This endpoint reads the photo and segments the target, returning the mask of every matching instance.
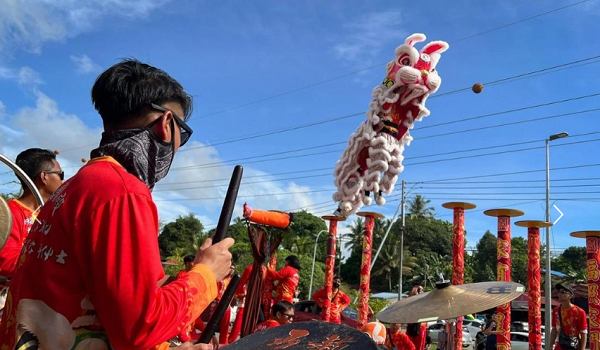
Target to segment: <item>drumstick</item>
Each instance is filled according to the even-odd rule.
[[[222,209],[215,234],[212,239],[212,244],[216,244],[225,238],[233,212],[243,172],[243,167],[240,165],[236,165],[233,172]]]
[[[226,310],[229,306],[240,281],[240,277],[238,274],[234,274],[231,279],[230,282],[216,308],[207,324],[205,329],[202,333],[196,344],[202,343],[203,344],[209,344],[216,330],[219,325],[224,314]]]
[[[230,223],[243,173],[243,167],[240,165],[236,165],[233,172],[222,209],[215,234],[212,239],[213,245],[225,238]],[[220,301],[217,305],[206,327],[197,343],[208,344],[213,336],[223,316],[233,297],[239,283],[240,276],[236,274],[232,277],[230,282]]]

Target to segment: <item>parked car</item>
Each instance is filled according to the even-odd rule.
[[[511,350],[529,350],[529,334],[525,332],[511,332]],[[477,335],[477,341],[476,345],[475,350],[485,350],[486,337],[481,331]],[[542,349],[544,346],[544,339],[542,336]]]
[[[483,330],[483,328],[485,324],[483,321],[477,319],[471,320],[469,320],[465,319],[464,321],[463,319],[463,330],[467,328],[472,338],[474,338],[477,333]]]
[[[295,318],[293,322],[301,322],[313,320],[321,320],[321,308],[317,305],[315,301],[311,300],[304,300],[294,304],[295,314]],[[353,328],[357,328],[357,311],[353,309],[348,307],[342,311],[341,318],[341,323],[349,326]]]
[[[438,344],[438,336],[445,324],[444,322],[437,322],[428,326],[429,334],[431,338],[433,343]],[[463,349],[473,349],[473,339],[467,328],[463,328],[462,341]]]

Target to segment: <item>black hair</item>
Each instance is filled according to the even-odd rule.
[[[54,165],[53,161],[56,159],[55,153],[47,149],[31,148],[22,152],[17,156],[16,161],[17,166],[23,170],[32,181],[34,181],[37,175],[44,171],[51,171]],[[26,182],[25,182],[19,178],[22,186],[23,190],[28,189]]]
[[[290,310],[294,308],[293,304],[287,301],[283,300],[281,300],[274,304],[272,308],[272,313],[274,317],[276,316],[277,312],[285,313],[285,312]]]
[[[150,108],[150,104],[154,103],[159,105],[168,102],[176,102],[181,105],[184,112],[183,118],[187,120],[192,111],[192,97],[186,93],[181,85],[164,71],[134,59],[126,59],[114,65],[98,76],[91,91],[91,97],[95,108],[102,118],[105,124],[118,126],[126,121],[140,117],[145,110]]]
[[[184,264],[188,263],[189,262],[193,262],[195,258],[195,256],[193,255],[189,255],[185,256],[183,260]]]
[[[298,270],[300,270],[301,269],[300,264],[298,257],[294,255],[289,255],[291,256],[286,257],[285,261],[289,263],[289,267],[290,266]]]

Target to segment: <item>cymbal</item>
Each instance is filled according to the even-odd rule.
[[[283,349],[300,350],[311,349],[315,350],[320,349],[354,349],[375,350],[379,348],[368,335],[346,325],[317,321],[293,323],[268,329],[264,331],[255,333],[229,344],[226,349],[233,350],[259,349],[263,350],[274,349]]]
[[[12,215],[11,211],[7,204],[1,196],[0,198],[0,250],[4,246],[10,234],[12,227],[13,222]]]
[[[459,285],[452,285],[448,283],[438,283],[435,290],[407,298],[396,302],[377,314],[378,320],[388,323],[418,323],[449,319],[490,309],[509,302],[520,296],[526,290],[523,285],[512,282],[487,282]]]

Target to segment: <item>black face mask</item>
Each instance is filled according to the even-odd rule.
[[[335,289],[339,288],[340,284],[336,282],[333,282],[333,288],[337,288]]]
[[[111,156],[125,168],[130,173],[136,176],[142,181],[152,190],[155,184],[166,176],[174,159],[174,121],[171,130],[171,142],[167,143],[159,139],[150,128],[160,120],[160,118],[141,129],[133,129],[104,132],[99,147],[91,152],[91,158],[106,156]]]

